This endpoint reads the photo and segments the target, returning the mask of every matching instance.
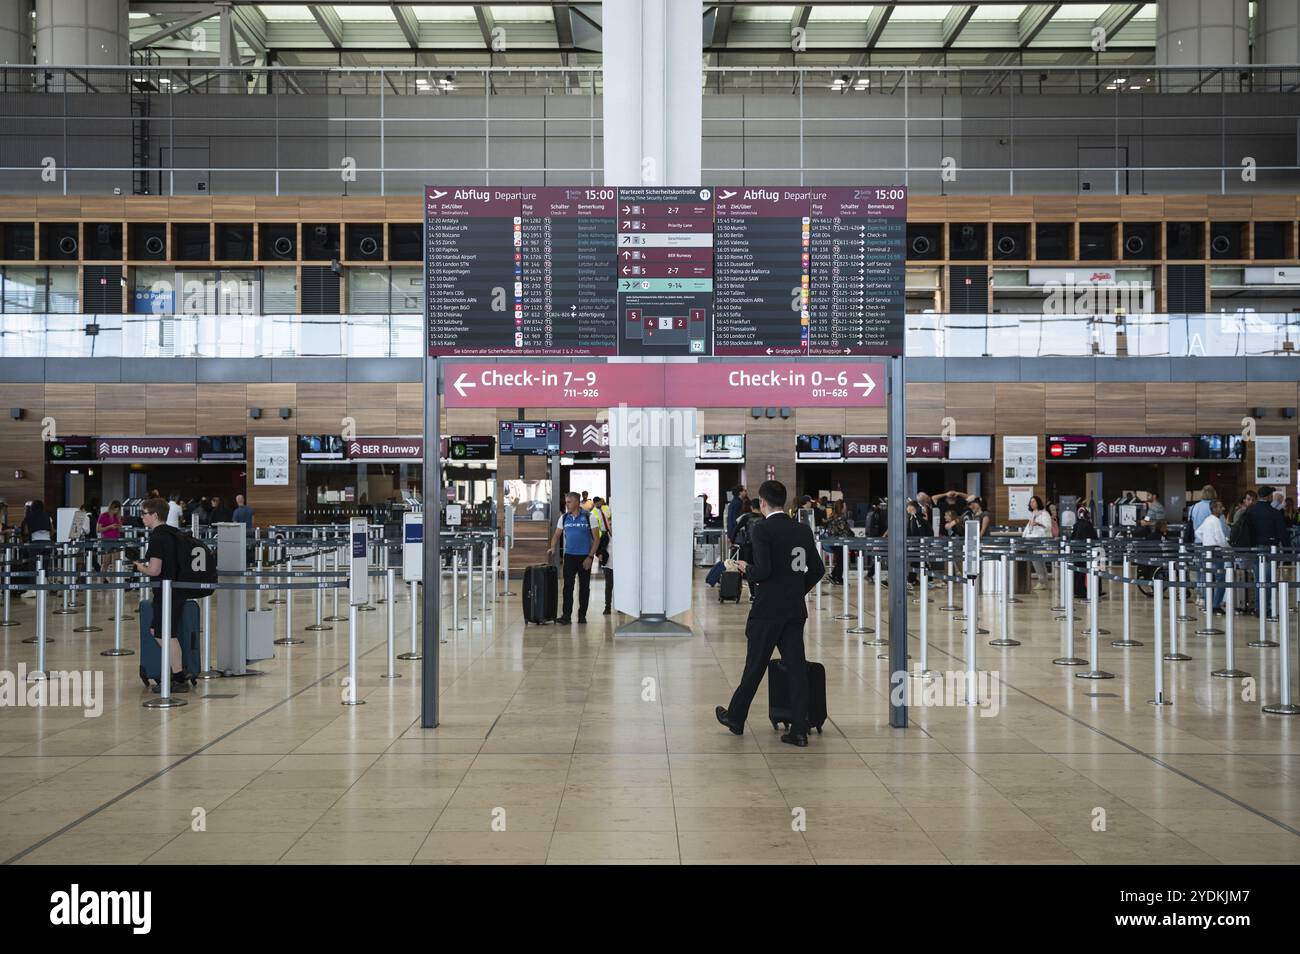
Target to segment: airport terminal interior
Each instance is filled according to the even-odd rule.
[[[0,0],[0,861],[8,865],[577,864],[1271,865],[1300,863],[1300,704],[1296,704],[1300,548],[1300,1],[806,3],[610,0],[602,4],[209,0]],[[803,656],[758,653],[773,618],[795,627],[804,612]],[[728,721],[747,658],[765,674],[742,726]],[[774,617],[780,578],[807,582]],[[808,547],[779,549],[783,525]]]

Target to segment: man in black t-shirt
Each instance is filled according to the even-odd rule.
[[[151,633],[155,639],[161,640],[163,599],[161,581],[165,579],[175,581],[179,576],[179,568],[175,529],[167,525],[168,503],[160,498],[146,500],[141,509],[141,521],[150,532],[148,546],[143,560],[133,564],[138,571],[158,582],[152,589],[153,609],[153,622]],[[170,664],[173,692],[184,692],[189,690],[191,676],[183,668],[180,639],[185,602],[184,595],[173,587],[170,611],[171,627]]]

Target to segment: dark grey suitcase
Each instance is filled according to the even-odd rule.
[[[540,564],[526,567],[523,582],[523,602],[525,623],[545,624],[555,620],[558,615],[558,571],[553,564]]]

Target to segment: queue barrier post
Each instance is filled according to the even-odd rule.
[[[38,560],[36,575],[37,594],[36,599],[36,634],[33,638],[37,646],[37,667],[35,671],[29,672],[27,678],[30,682],[46,680],[49,676],[46,667],[46,656],[45,645],[48,640],[46,636],[46,620],[47,610],[45,585],[46,577],[42,561]]]
[[[417,614],[418,610],[417,593],[417,581],[413,579],[409,581],[410,593],[410,651],[400,654],[397,658],[405,660],[417,660],[423,658],[418,649],[417,637],[418,631]]]
[[[453,550],[452,559],[452,615],[450,631],[455,632],[462,631],[465,627],[459,624],[459,584],[460,562],[460,549]]]
[[[395,577],[395,570],[388,566],[385,573],[385,594],[387,622],[387,671],[381,674],[381,678],[392,679],[399,678],[403,675],[395,670]]]
[[[1280,702],[1262,706],[1262,711],[1269,714],[1294,715],[1300,712],[1300,707],[1292,703],[1291,691],[1290,658],[1288,613],[1286,608],[1288,587],[1288,581],[1278,580],[1277,598],[1280,606],[1279,613],[1280,661]]]
[[[865,603],[864,580],[865,546],[860,546],[857,551],[856,585],[857,595],[856,625],[846,630],[847,634],[866,634],[875,631],[865,625]]]
[[[1255,583],[1255,599],[1258,616],[1258,638],[1245,644],[1250,648],[1276,648],[1279,644],[1275,641],[1268,638],[1267,631],[1267,585],[1268,577],[1267,558],[1261,553],[1257,559],[1257,573]]]
[[[999,601],[999,638],[988,641],[990,646],[1001,647],[1012,647],[1021,645],[1020,641],[1009,638],[1009,605],[1011,601],[1009,595],[1010,578],[1014,575],[1010,568],[1009,554],[1004,553],[999,556],[999,570],[1002,580],[1001,593]]]
[[[339,594],[340,588],[336,579],[336,584],[332,589],[332,610],[330,615],[323,618],[327,622],[341,622],[351,619],[353,612],[350,608],[347,618],[339,614]],[[330,549],[331,567],[331,572],[336,575],[343,560],[343,545],[341,543]]]
[[[1154,578],[1153,619],[1155,642],[1153,660],[1155,697],[1147,702],[1153,706],[1165,706],[1173,704],[1165,695],[1164,684],[1163,664],[1165,657],[1163,652],[1164,598],[1164,580]]]
[[[101,627],[93,624],[92,615],[92,591],[86,589],[84,600],[84,625],[74,628],[72,632],[86,633],[103,631]],[[88,584],[92,582],[94,554],[93,550],[87,549],[85,553],[85,579]]]
[[[360,699],[358,689],[358,622],[357,605],[353,602],[350,594],[349,600],[348,629],[348,674],[342,700],[342,705],[353,706],[365,704],[365,700]],[[339,591],[336,586],[335,592]]]
[[[323,622],[323,590],[318,586],[315,591],[315,622],[304,628],[309,631],[331,631],[333,627]],[[318,550],[314,558],[314,567],[318,584],[324,575],[325,564],[324,557],[324,551]]]
[[[1072,561],[1063,561],[1061,565],[1063,586],[1063,601],[1065,614],[1064,618],[1065,624],[1062,630],[1061,656],[1053,660],[1053,665],[1068,666],[1087,665],[1087,661],[1073,655],[1074,608],[1072,597],[1074,566]]]
[[[171,579],[162,579],[161,584],[161,607],[155,607],[153,615],[155,627],[160,634],[159,647],[160,661],[158,685],[159,693],[157,698],[147,699],[143,704],[143,708],[164,709],[187,705],[187,701],[172,696],[171,691],[172,671],[170,657],[170,644],[172,636],[171,615],[173,595]]]
[[[1225,567],[1225,607],[1226,611],[1225,622],[1226,630],[1225,643],[1226,655],[1224,668],[1212,671],[1211,676],[1222,678],[1248,678],[1251,674],[1236,667],[1235,654],[1234,622],[1235,610],[1235,565],[1231,562]]]
[[[879,554],[873,554],[874,584],[873,590],[875,629],[868,630],[876,635],[870,640],[861,640],[862,644],[876,646],[887,646],[889,641],[881,637],[881,632],[884,628],[881,616],[881,562]],[[891,570],[891,585],[898,585],[896,574]]]
[[[850,557],[849,543],[845,542],[841,545],[840,564],[840,575],[842,590],[842,611],[833,618],[839,620],[849,620],[853,618],[849,605],[849,592],[850,588],[843,578],[845,568],[849,565]]]
[[[0,628],[6,628],[20,625],[20,622],[10,619],[11,607],[11,594],[13,562],[14,551],[12,547],[6,547],[4,551],[4,575],[5,587],[3,595],[3,617],[0,621]]]
[[[124,559],[120,555],[115,558],[114,568],[117,584],[114,590],[114,644],[112,648],[100,652],[101,656],[121,656],[134,654],[132,650],[125,649],[122,644],[122,621],[124,617],[124,596],[127,583],[123,576]]]
[[[1168,615],[1169,631],[1169,649],[1163,658],[1167,661],[1186,661],[1193,658],[1179,650],[1178,633],[1179,629],[1178,624],[1181,618],[1177,611],[1178,607],[1177,591],[1182,588],[1175,585],[1178,579],[1175,562],[1171,560],[1167,565],[1169,585],[1169,611]]]
[[[1075,673],[1076,678],[1099,680],[1114,678],[1114,674],[1101,669],[1099,657],[1099,636],[1107,631],[1099,629],[1098,624],[1100,580],[1098,571],[1101,558],[1101,548],[1095,546],[1088,576],[1089,598],[1089,629],[1087,634],[1089,641],[1089,670]]]
[[[1123,557],[1121,574],[1123,578],[1122,589],[1122,638],[1111,641],[1111,646],[1115,648],[1134,648],[1143,646],[1143,642],[1131,639],[1131,591],[1133,586],[1132,569],[1130,555],[1126,549]]]
[[[911,675],[916,678],[927,678],[937,675],[928,668],[928,600],[920,603],[919,652],[919,663],[917,669],[910,671]],[[923,585],[928,585],[929,577],[928,565],[923,559],[919,569],[919,578]]]

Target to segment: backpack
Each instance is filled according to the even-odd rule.
[[[1244,511],[1230,529],[1229,545],[1234,548],[1247,548],[1253,545],[1253,536]]]
[[[1195,528],[1190,513],[1188,519],[1184,522],[1180,538],[1180,542],[1189,545],[1195,544]]]
[[[217,562],[215,555],[209,547],[188,533],[169,526],[172,543],[176,547],[177,569],[177,576],[174,582],[180,599],[204,599],[212,595],[214,591],[210,589],[187,589],[184,584],[201,584],[212,585],[218,582]]]

